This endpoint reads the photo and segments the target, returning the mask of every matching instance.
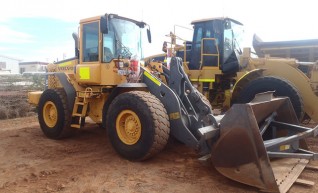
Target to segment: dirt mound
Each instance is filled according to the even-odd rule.
[[[44,77],[36,76],[31,76],[27,77],[20,75],[1,75],[0,78],[0,119],[9,119],[34,115],[36,111],[35,107],[30,105],[27,101],[27,92],[31,90],[42,90],[44,87]]]
[[[22,92],[16,91],[0,91],[0,105],[1,103],[0,110],[0,120],[3,119],[9,119],[21,117],[30,116],[34,115],[36,110],[35,107],[31,106],[27,101],[27,92],[25,91],[20,91]]]

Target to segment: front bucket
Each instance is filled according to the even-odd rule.
[[[256,187],[266,192],[286,192],[298,177],[308,162],[307,160],[290,158],[288,164],[283,165],[278,163],[277,164],[272,164],[280,168],[274,169],[271,163],[266,150],[262,136],[260,132],[259,124],[264,122],[266,118],[270,116],[274,112],[278,113],[274,120],[276,120],[297,125],[298,121],[296,115],[288,98],[271,98],[263,99],[264,96],[256,97],[251,103],[245,104],[234,104],[226,113],[220,123],[220,136],[213,146],[211,152],[213,164],[218,171],[225,176],[236,181]],[[298,170],[292,180],[282,185],[282,181],[286,182],[286,180],[277,178],[286,177],[292,173],[295,168]],[[301,167],[295,167],[301,163]],[[285,172],[288,174],[281,174]],[[285,166],[288,168],[283,169]]]

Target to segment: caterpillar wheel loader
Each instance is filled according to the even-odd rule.
[[[147,60],[154,62],[164,62],[164,59],[173,56],[178,56],[183,58],[185,70],[193,84],[208,98],[214,108],[226,110],[234,103],[245,103],[251,101],[257,93],[268,91],[275,91],[274,96],[286,96],[290,98],[299,120],[311,119],[318,122],[318,70],[316,62],[304,62],[289,58],[278,58],[266,56],[261,58],[254,58],[250,48],[242,48],[244,29],[243,24],[231,18],[212,18],[193,21],[193,34],[192,41],[186,41],[181,37],[174,33],[170,32],[171,39],[164,54],[147,57]],[[304,55],[304,53],[295,53],[296,56]],[[280,46],[273,51],[281,50],[282,46]]]
[[[317,159],[317,154],[308,150],[304,139],[308,137],[317,135],[318,127],[308,128],[300,126],[292,106],[288,98],[274,98],[271,93],[264,93],[257,96],[252,102],[245,104],[235,104],[224,115],[214,116],[207,98],[194,87],[183,69],[181,58],[172,57],[170,70],[163,65],[154,66],[143,64],[139,59],[142,55],[143,34],[147,34],[148,41],[151,42],[150,28],[148,24],[113,14],[106,15],[80,20],[80,38],[74,33],[76,57],[49,65],[47,74],[48,78],[47,90],[42,91],[30,92],[28,96],[29,102],[37,106],[40,128],[47,137],[53,139],[60,139],[71,135],[73,131],[85,126],[86,116],[106,128],[108,137],[115,151],[126,159],[134,161],[146,160],[154,156],[164,149],[169,137],[173,137],[188,146],[196,150],[203,160],[209,160],[221,174],[229,178],[248,185],[256,187],[267,192],[286,192],[297,178],[310,159]]]

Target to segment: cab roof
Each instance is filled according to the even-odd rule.
[[[221,20],[229,20],[237,24],[242,25],[243,25],[242,23],[238,21],[231,18],[225,17],[216,17],[212,18],[208,18],[196,20],[192,21],[191,24],[193,25],[197,23],[208,22],[208,21]]]
[[[125,17],[120,16],[116,14],[109,14],[105,13],[107,14],[93,17],[91,17],[83,19],[80,20],[80,23],[84,23],[89,22],[96,21],[101,19],[101,17],[107,17],[111,16],[109,17],[114,18],[122,19],[135,23],[137,25],[142,28],[147,25],[145,22],[141,21],[139,21]]]

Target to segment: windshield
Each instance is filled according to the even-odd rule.
[[[225,63],[229,58],[232,54],[234,51],[237,58],[242,54],[242,46],[244,30],[243,25],[239,24],[229,20],[230,21],[225,22],[224,31],[224,54],[223,63]]]
[[[107,34],[103,34],[103,62],[110,62],[114,58],[119,58],[136,59],[138,60],[143,57],[142,50],[142,38],[144,33],[142,29],[134,23],[130,21],[125,20],[116,18],[112,18],[109,23],[109,30]]]

